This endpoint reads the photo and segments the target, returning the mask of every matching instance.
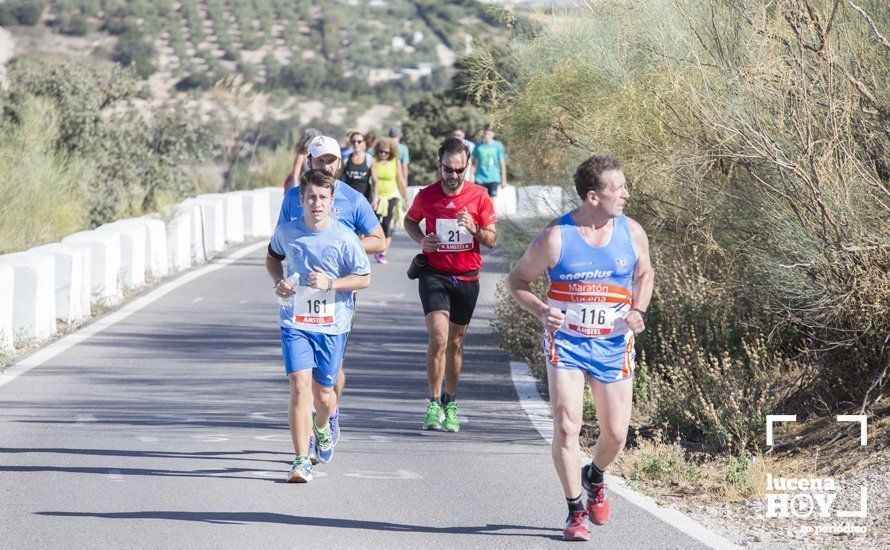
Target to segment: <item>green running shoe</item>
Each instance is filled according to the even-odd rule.
[[[457,417],[457,406],[455,401],[451,401],[444,407],[444,420],[441,424],[442,430],[450,432],[458,432],[460,428]]]
[[[288,483],[306,483],[312,480],[312,465],[308,456],[297,456],[294,461],[287,480]]]
[[[328,463],[332,461],[334,452],[333,439],[329,422],[324,428],[318,428],[315,423],[315,413],[313,413],[312,427],[315,438],[315,455],[318,461],[322,463]]]
[[[442,426],[441,422],[442,418],[442,410],[440,404],[433,400],[430,400],[428,406],[425,419],[423,423],[423,430],[441,430]]]

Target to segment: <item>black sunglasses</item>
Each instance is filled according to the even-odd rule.
[[[440,167],[441,167],[443,171],[449,174],[460,174],[464,172],[467,168],[469,166],[465,166],[461,168],[453,169],[440,163]]]
[[[351,140],[351,143],[354,144],[359,144],[364,143],[364,140]]]

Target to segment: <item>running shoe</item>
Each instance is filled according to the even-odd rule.
[[[428,406],[425,419],[423,423],[423,430],[442,430],[442,421],[443,415],[441,407],[436,401],[430,399]]]
[[[568,514],[563,533],[563,541],[589,541],[589,530],[585,520],[587,517],[587,511],[581,511]]]
[[[296,457],[291,468],[287,482],[290,483],[306,483],[312,480],[312,464],[308,456],[302,455]]]
[[[334,413],[330,415],[329,419],[331,431],[333,442],[333,446],[336,446],[338,442],[340,437],[339,414],[339,407],[334,412]]]
[[[315,452],[316,442],[314,434],[310,434],[308,454],[310,460],[313,465],[318,463],[318,459]]]
[[[380,253],[379,255],[378,262],[382,264],[387,264],[388,262],[387,255],[384,253]]]
[[[376,262],[378,263],[382,263],[381,260],[381,254],[379,253],[374,253],[373,257]]]
[[[460,428],[457,417],[457,406],[455,401],[451,401],[445,405],[444,412],[444,419],[441,426],[444,431],[453,432],[458,432]]]
[[[591,522],[597,525],[604,525],[610,518],[611,513],[610,504],[605,491],[606,487],[606,483],[596,484],[592,484],[588,478],[590,466],[589,464],[582,467],[582,485],[587,493],[588,497],[586,510]]]
[[[328,463],[332,461],[333,455],[333,437],[332,439],[330,424],[321,429],[317,428],[315,422],[315,416],[313,413],[313,429],[316,441],[315,452],[318,461],[322,463]]]

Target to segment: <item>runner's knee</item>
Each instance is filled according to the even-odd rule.
[[[310,380],[304,377],[290,376],[289,378],[291,394],[294,399],[299,399],[311,394],[310,384]]]
[[[557,413],[554,417],[554,436],[562,440],[572,439],[576,439],[580,434],[582,423],[581,419],[564,412],[565,413]]]
[[[626,442],[627,434],[627,429],[617,429],[613,427],[601,426],[599,438],[601,439],[604,444],[613,449],[619,449],[623,448]]]
[[[436,355],[440,355],[444,354],[446,348],[447,342],[447,337],[442,334],[430,334],[429,341],[429,350],[431,354]]]

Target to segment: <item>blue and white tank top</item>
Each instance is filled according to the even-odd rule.
[[[566,315],[566,320],[558,332],[575,337],[594,338],[611,338],[626,334],[629,330],[622,318],[632,306],[632,283],[637,257],[633,248],[627,218],[623,215],[614,218],[612,235],[608,244],[601,247],[592,246],[583,237],[569,212],[558,219],[562,243],[560,258],[554,267],[548,269],[550,284],[548,292],[548,306],[561,309]]]

